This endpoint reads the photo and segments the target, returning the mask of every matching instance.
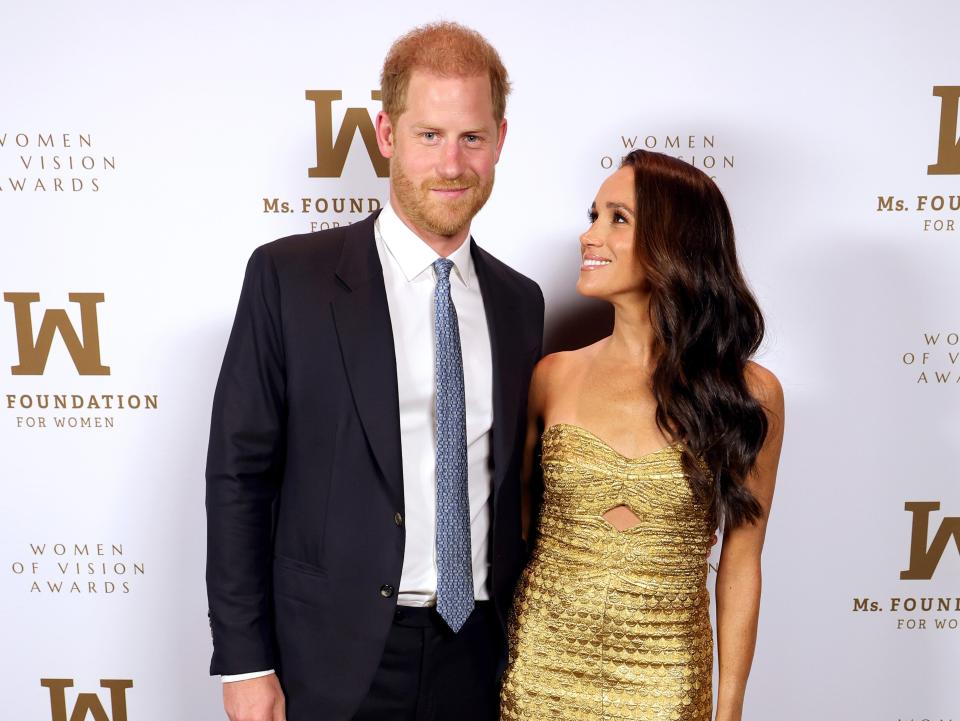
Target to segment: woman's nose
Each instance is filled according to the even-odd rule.
[[[582,248],[591,247],[595,247],[601,245],[602,241],[593,235],[590,230],[589,230],[580,235],[580,243]]]

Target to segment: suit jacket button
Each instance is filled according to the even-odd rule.
[[[392,585],[386,584],[380,588],[380,595],[385,598],[393,597],[394,592],[394,588]]]
[[[396,525],[398,526],[402,526],[403,524],[403,517],[401,513],[400,512],[396,512],[394,516],[394,520]]]

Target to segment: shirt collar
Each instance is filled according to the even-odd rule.
[[[405,224],[393,209],[388,201],[375,221],[375,227],[388,251],[398,264],[408,282],[412,282],[425,272],[432,272],[432,265],[440,256]],[[472,286],[474,275],[474,269],[472,255],[470,251],[471,240],[469,236],[459,247],[447,257],[454,263],[454,274],[466,288]]]

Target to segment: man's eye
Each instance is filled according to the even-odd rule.
[[[479,142],[480,138],[479,136],[475,135],[469,135],[465,137],[467,138],[467,140],[472,143],[475,142]]]
[[[427,140],[431,140],[435,139],[436,133],[429,131],[427,131],[420,134]]]

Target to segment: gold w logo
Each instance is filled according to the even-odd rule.
[[[928,174],[960,174],[960,143],[957,138],[958,118],[958,110],[960,110],[960,86],[934,86],[933,95],[941,98],[941,113],[939,134],[938,157],[936,164],[928,166]]]
[[[65,688],[73,687],[74,683],[72,679],[62,679],[48,678],[40,680],[41,686],[50,689],[51,715],[52,721],[85,721],[89,713],[94,721],[127,721],[127,712],[125,691],[133,686],[133,681],[125,679],[100,679],[100,687],[109,689],[112,717],[108,715],[96,693],[79,693],[68,718]]]
[[[20,364],[11,367],[12,375],[43,375],[55,333],[59,332],[80,375],[110,375],[110,368],[101,364],[97,315],[97,304],[104,301],[104,293],[68,293],[69,301],[80,304],[82,343],[65,310],[61,309],[49,309],[45,312],[37,337],[34,341],[31,304],[40,300],[40,293],[20,292],[4,292],[4,300],[13,304]]]
[[[317,162],[316,166],[308,169],[308,176],[312,178],[326,178],[341,177],[348,153],[356,133],[358,129],[377,177],[389,177],[389,162],[380,153],[377,145],[374,125],[366,108],[348,108],[335,141],[333,137],[333,102],[342,99],[342,92],[338,90],[306,90],[306,99],[315,102],[315,133]],[[381,91],[373,90],[370,98],[377,101],[381,100]]]
[[[907,501],[904,509],[913,513],[909,569],[900,572],[900,578],[906,580],[930,580],[951,538],[952,538],[960,552],[960,517],[947,517],[943,519],[931,543],[927,546],[930,512],[939,510],[940,502],[911,502]]]

